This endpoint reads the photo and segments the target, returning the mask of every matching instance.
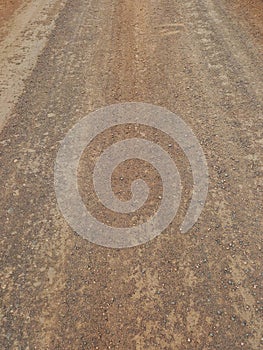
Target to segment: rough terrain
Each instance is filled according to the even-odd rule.
[[[0,53],[1,91],[0,177],[1,181],[1,275],[0,349],[24,349],[103,349],[254,350],[263,348],[262,237],[262,123],[263,69],[262,54],[263,32],[263,2],[259,0],[187,0],[105,0],[39,1],[40,10],[35,8],[36,2],[17,1],[8,9],[5,1],[0,1],[1,18],[5,20]],[[193,130],[202,145],[209,168],[209,192],[206,204],[198,223],[186,234],[179,233],[178,228],[184,214],[184,204],[172,224],[158,237],[147,244],[129,249],[115,250],[94,245],[74,233],[59,211],[54,191],[54,164],[60,141],[75,123],[90,112],[107,105],[128,101],[141,101],[165,107],[181,116]],[[93,141],[80,166],[80,189],[94,212],[98,211],[89,175],[89,167],[99,151],[116,140],[140,133],[163,146],[177,161],[187,196],[187,187],[192,186],[187,163],[176,144],[169,148],[170,140],[152,130],[119,127]],[[117,180],[121,171],[124,178],[134,177],[144,164],[131,164],[115,173],[115,191],[123,189]],[[159,195],[158,174],[152,174],[153,198]],[[120,226],[127,218],[112,219],[106,211],[101,217]],[[131,225],[139,218],[130,216]],[[123,190],[123,199],[130,195]],[[26,16],[34,8],[34,15]]]

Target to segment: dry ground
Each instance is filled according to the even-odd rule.
[[[257,350],[262,346],[262,86],[263,1],[258,0],[187,0],[102,0],[44,1],[30,3],[0,1],[1,17],[5,19],[0,53],[2,128],[0,137],[1,167],[1,278],[0,349],[121,349]],[[58,209],[53,184],[54,164],[60,141],[74,124],[89,112],[110,104],[128,101],[142,101],[162,106],[180,115],[194,131],[203,147],[208,162],[210,187],[205,208],[197,224],[185,235],[177,230],[185,211],[184,204],[174,222],[157,238],[142,246],[121,250],[113,250],[91,244],[73,232]],[[80,167],[80,185],[84,200],[92,198],[89,204],[97,212],[95,197],[87,197],[87,193],[93,194],[89,174],[89,156],[115,140],[139,133],[132,128],[119,127],[95,140]],[[168,151],[169,139],[146,128],[139,131],[161,145],[177,160],[185,187],[192,185],[187,162],[175,143]],[[127,177],[136,175],[144,164],[130,164],[131,168],[118,169]],[[152,182],[158,195],[158,177],[156,173]]]

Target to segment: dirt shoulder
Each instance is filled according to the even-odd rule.
[[[19,97],[22,93],[24,89],[24,82],[32,71],[41,52],[47,43],[48,37],[54,26],[55,20],[60,11],[63,7],[65,2],[56,0],[42,0],[35,2],[29,1],[24,3],[19,9],[17,1],[17,7],[13,4],[8,11],[8,7],[4,8],[3,13],[7,21],[5,23],[5,34],[0,43],[0,103],[1,107],[0,112],[0,131],[10,116],[13,108]],[[12,9],[16,11],[11,15]]]

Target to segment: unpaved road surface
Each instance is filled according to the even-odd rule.
[[[263,348],[262,297],[262,129],[262,84],[263,2],[259,0],[187,0],[93,0],[51,1],[0,1],[5,28],[1,30],[1,133],[0,137],[1,163],[1,279],[0,348],[4,350],[103,349],[254,350]],[[93,244],[73,232],[58,209],[54,188],[54,165],[60,142],[75,123],[90,112],[114,103],[140,101],[164,107],[178,114],[191,127],[203,148],[209,168],[209,192],[204,209],[196,225],[184,235],[178,229],[184,214],[184,208],[166,230],[155,239],[143,245],[127,249],[111,249]],[[139,133],[135,127],[119,126],[94,141],[80,166],[80,188],[92,210],[121,228],[123,223],[132,225],[142,218],[130,216],[111,219],[92,194],[88,157],[93,161],[98,152],[112,142]],[[160,144],[177,159],[185,187],[192,186],[187,163],[176,144],[171,145],[165,135],[141,128],[140,133]],[[123,173],[124,180],[139,173],[143,164],[134,163],[118,171]],[[129,195],[117,180],[113,185],[125,200]],[[152,184],[158,202],[158,175],[154,174]]]

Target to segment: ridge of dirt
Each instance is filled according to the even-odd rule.
[[[23,6],[19,7],[14,15],[9,18],[8,25],[8,30],[0,44],[0,77],[1,81],[0,88],[0,103],[1,107],[0,114],[0,132],[6,121],[11,115],[13,105],[16,103],[19,97],[23,92],[24,86],[24,82],[32,71],[42,50],[47,42],[49,35],[54,27],[56,16],[63,7],[65,2],[56,0],[41,0],[36,2],[29,1],[23,3]]]

